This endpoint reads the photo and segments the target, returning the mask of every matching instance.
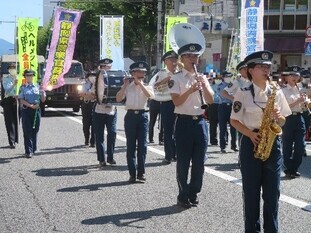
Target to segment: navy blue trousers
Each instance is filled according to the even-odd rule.
[[[125,116],[124,121],[124,126],[126,137],[126,142],[127,150],[126,154],[129,173],[131,177],[136,177],[136,175],[141,175],[145,174],[145,163],[147,151],[147,144],[148,122],[148,114],[145,110],[141,110],[136,113],[134,111],[128,110]],[[136,156],[136,147],[137,149],[137,159]],[[136,163],[137,165],[137,173],[136,170]]]
[[[241,139],[240,156],[240,168],[242,176],[244,205],[244,210],[245,232],[250,233],[260,232],[261,229],[260,224],[260,194],[262,188],[263,208],[264,232],[274,233],[278,232],[278,211],[280,191],[280,177],[282,166],[281,141],[279,137],[275,140],[270,157],[265,162],[254,158],[254,147],[252,141],[246,136],[242,135]]]
[[[177,157],[177,180],[179,191],[178,199],[184,202],[189,200],[187,199],[195,199],[197,195],[201,190],[202,185],[203,181],[204,167],[204,163],[206,159],[206,152],[208,144],[208,127],[206,121],[202,118],[195,120],[191,118],[182,118],[179,116],[177,116],[175,132],[176,147]],[[192,161],[190,182],[188,185],[188,174],[190,165],[190,161]]]
[[[283,147],[284,161],[285,172],[291,173],[292,174],[296,172],[301,164],[302,160],[302,156],[304,155],[305,151],[305,123],[302,115],[300,114],[298,115],[291,115],[286,118],[286,122],[282,129],[283,129],[282,139],[283,143]]]
[[[164,143],[165,159],[170,161],[171,159],[176,157],[176,149],[174,135],[175,114],[174,111],[175,107],[173,103],[173,101],[164,101],[166,102],[161,102],[161,113],[162,121],[164,132]]]
[[[23,108],[22,111],[22,126],[23,130],[24,142],[25,153],[28,155],[32,154],[32,153],[36,152],[37,148],[37,136],[39,129],[41,117],[41,113],[40,109],[37,110],[29,108]]]
[[[82,116],[83,130],[83,131],[85,139],[85,143],[90,143],[91,145],[95,144],[95,136],[93,124],[92,113],[93,115],[94,102],[88,101],[90,102],[85,103],[84,101],[81,105]]]
[[[116,131],[117,112],[116,111],[114,115],[112,115],[97,113],[94,110],[93,115],[93,124],[95,135],[96,146],[97,156],[98,161],[102,162],[106,161],[105,156],[104,135],[105,125],[107,129],[107,158],[109,159],[113,159],[115,145],[117,129]]]
[[[220,136],[219,134],[220,142],[220,147],[221,149],[225,149],[226,147],[226,140],[227,126],[229,122],[230,124],[230,117],[232,108],[232,104],[226,104],[222,103],[224,104],[219,104],[218,109],[218,116],[219,126]],[[236,129],[230,125],[230,129],[231,143],[231,147],[233,148],[237,148],[237,147],[236,138],[237,140],[236,134],[237,136]]]

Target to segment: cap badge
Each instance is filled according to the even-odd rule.
[[[268,53],[263,53],[262,55],[262,59],[267,60],[269,57]]]
[[[189,47],[190,52],[191,51],[195,51],[195,46],[193,45]]]
[[[143,62],[142,64],[141,62],[139,65],[139,68],[143,68],[144,66]]]
[[[295,71],[298,71],[298,69],[299,68],[295,67],[294,66],[293,71],[297,72]]]

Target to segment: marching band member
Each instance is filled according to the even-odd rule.
[[[97,154],[97,158],[99,162],[99,166],[102,167],[106,166],[105,150],[104,141],[104,132],[105,126],[107,129],[107,163],[112,165],[116,164],[114,157],[114,151],[117,131],[116,127],[117,119],[117,111],[116,106],[110,104],[100,103],[96,103],[95,107],[93,111],[93,124],[95,135],[96,148]],[[113,60],[109,59],[110,58],[106,58],[99,61],[98,69],[106,74],[106,71],[110,70]],[[102,78],[104,77],[98,74],[96,78]],[[95,84],[94,86],[93,93],[95,88]],[[106,87],[101,87],[104,88]]]
[[[218,118],[218,110],[220,98],[219,96],[218,87],[222,82],[223,81],[221,76],[217,76],[215,72],[215,75],[213,79],[213,83],[211,85],[212,90],[214,91],[213,101],[212,105],[211,103],[207,109],[206,108],[209,124],[209,136],[210,144],[215,146],[218,145],[217,133],[218,123],[219,123]]]
[[[80,95],[83,97],[83,101],[81,105],[82,116],[83,130],[84,135],[85,139],[85,144],[87,147],[90,143],[90,147],[95,147],[95,137],[93,123],[92,117],[95,100],[94,95],[91,91],[92,87],[95,85],[96,77],[97,73],[94,71],[90,71],[92,72],[87,73],[85,81]]]
[[[232,107],[232,100],[224,97],[221,94],[225,87],[229,87],[232,85],[231,80],[232,74],[226,71],[223,74],[223,80],[225,81],[218,85],[217,91],[220,98],[219,101],[218,113],[219,129],[219,133],[220,145],[221,153],[226,153],[226,139],[228,122],[230,125],[231,147],[232,150],[236,152],[238,151],[237,146],[237,135],[236,130],[230,123],[230,115]]]
[[[310,77],[311,75],[309,71],[307,70],[302,70],[300,73],[300,74],[302,78],[301,84],[302,82],[302,88],[301,93],[305,93],[307,98],[310,94]],[[303,115],[302,113],[305,122],[306,136],[305,141],[308,140],[310,140],[310,134],[309,130],[310,122],[310,111],[309,106],[305,106],[307,107],[303,108]],[[305,143],[305,149],[304,156],[307,156],[306,145],[306,141]]]
[[[18,97],[22,106],[22,123],[24,139],[25,154],[26,158],[31,158],[37,149],[37,135],[39,130],[40,124],[41,113],[40,108],[40,100],[45,103],[46,95],[45,91],[39,89],[39,87],[37,84],[33,84],[33,77],[35,74],[35,72],[27,69],[22,73],[26,80],[26,84],[22,85],[20,89],[20,93]]]
[[[135,183],[137,179],[142,182],[146,181],[145,172],[145,164],[147,149],[148,116],[147,109],[147,104],[148,98],[153,98],[154,94],[151,86],[146,86],[143,81],[145,77],[148,68],[148,64],[144,62],[135,62],[130,67],[130,69],[133,79],[131,83],[129,78],[124,78],[124,83],[119,92],[117,93],[116,98],[117,102],[121,102],[126,97],[125,107],[127,111],[124,120],[124,126],[126,137],[126,142],[127,150],[126,155],[130,178],[129,179],[129,183]],[[137,157],[134,155],[137,147]],[[136,159],[137,161],[137,172],[136,169]]]
[[[292,111],[292,114],[286,117],[286,122],[283,128],[283,133],[282,137],[283,145],[283,149],[285,173],[287,178],[293,178],[300,177],[300,172],[299,174],[298,169],[302,161],[302,157],[305,152],[305,131],[306,131],[304,119],[302,114],[303,112],[302,105],[306,100],[306,94],[300,94],[300,91],[296,83],[300,80],[300,67],[296,66],[290,66],[283,74],[287,83],[285,87],[282,90],[290,107]]]
[[[221,94],[224,98],[231,99],[229,100],[233,101],[235,93],[236,93],[238,89],[247,87],[252,83],[248,80],[247,73],[247,66],[244,61],[242,61],[236,66],[236,70],[240,73],[241,76],[236,78],[232,83],[225,87]]]
[[[18,142],[18,102],[16,98],[16,86],[18,81],[17,78],[16,67],[15,63],[12,63],[7,66],[10,75],[3,77],[2,82],[2,86],[4,90],[4,97],[2,101],[3,112],[8,139],[9,143],[11,149],[15,149],[15,147]]]
[[[201,191],[204,169],[204,163],[206,159],[206,152],[208,144],[208,127],[206,122],[203,117],[204,110],[201,109],[202,102],[200,96],[200,92],[204,100],[210,104],[213,102],[213,92],[206,77],[201,74],[197,75],[194,66],[198,64],[199,56],[202,52],[202,46],[198,44],[194,43],[182,46],[178,51],[180,59],[184,66],[181,71],[173,75],[169,83],[170,91],[173,102],[175,106],[175,114],[177,114],[175,129],[176,150],[177,158],[177,181],[179,189],[179,193],[177,199],[177,205],[185,208],[189,208],[193,205],[198,205],[198,199],[197,194]],[[188,174],[191,160],[192,162],[190,183],[188,185]]]
[[[164,164],[169,164],[173,161],[176,161],[176,153],[175,142],[173,132],[174,134],[174,126],[175,118],[174,109],[175,107],[169,92],[168,83],[174,73],[175,73],[177,65],[178,55],[173,51],[168,51],[162,56],[162,60],[165,64],[166,68],[158,72],[157,77],[158,78],[154,85],[155,95],[160,92],[161,96],[162,96],[161,101],[160,109],[161,119],[161,123],[163,124],[164,134],[164,144],[165,158],[163,161]]]
[[[268,79],[271,69],[271,61],[273,54],[269,51],[258,51],[247,56],[244,61],[247,65],[248,78],[252,83],[249,87],[238,90],[234,97],[234,101],[231,116],[231,124],[242,134],[241,139],[240,152],[240,168],[242,176],[243,191],[245,232],[261,232],[260,219],[260,197],[262,188],[262,196],[264,203],[263,208],[264,232],[278,232],[278,205],[280,193],[280,177],[282,166],[282,161],[281,142],[280,137],[276,136],[274,140],[270,156],[264,161],[255,157],[254,149],[260,142],[258,128],[267,127],[271,125],[261,125],[264,112],[273,121],[282,126],[285,122],[285,117],[292,114],[286,100],[281,90],[277,90],[272,93],[271,87],[269,85]],[[268,107],[267,102],[271,93],[275,95],[275,102],[270,101]]]
[[[149,116],[150,114],[149,129],[148,133],[149,139],[149,143],[154,143],[154,127],[156,123],[156,122],[158,118],[159,132],[159,144],[162,145],[163,143],[163,128],[162,119],[160,113],[160,105],[161,105],[160,101],[159,101],[155,99],[150,99],[149,102]],[[150,86],[150,83],[149,84]]]

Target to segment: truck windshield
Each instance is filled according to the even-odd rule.
[[[83,78],[84,76],[84,74],[82,64],[78,63],[72,63],[72,64],[69,70],[64,76],[64,78],[78,78],[76,77]]]

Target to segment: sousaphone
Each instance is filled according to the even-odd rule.
[[[178,54],[178,50],[183,46],[187,44],[195,43],[200,45],[202,48],[199,55],[202,55],[206,48],[206,41],[204,36],[200,30],[194,25],[189,23],[180,23],[175,25],[174,25],[169,32],[168,36],[168,40],[174,52]]]

